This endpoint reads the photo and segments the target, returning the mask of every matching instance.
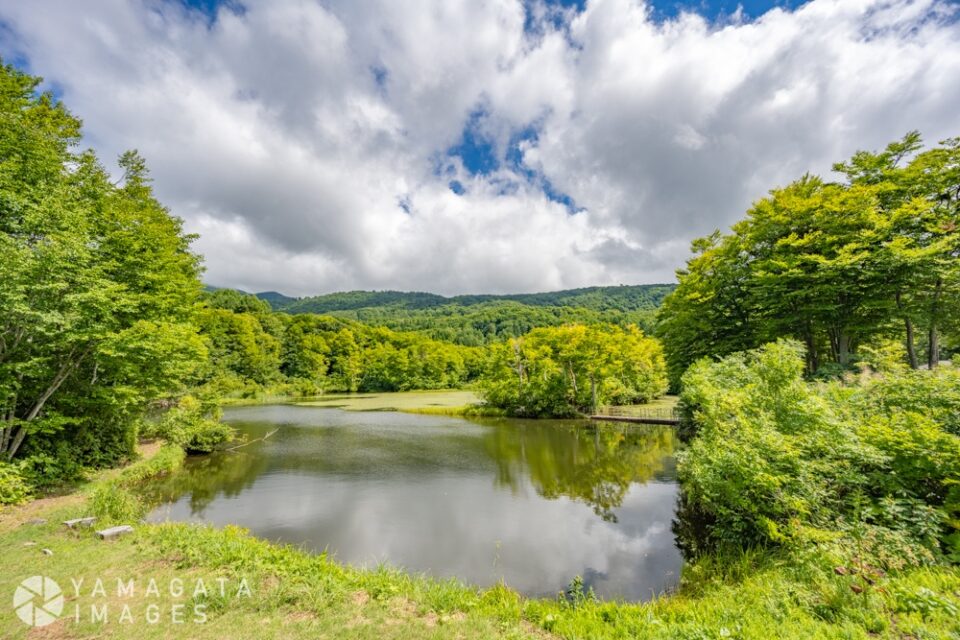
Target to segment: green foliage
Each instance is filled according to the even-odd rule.
[[[567,604],[573,608],[578,608],[583,606],[588,603],[596,603],[598,600],[591,586],[586,588],[582,577],[577,575],[570,583],[563,594],[563,598]]]
[[[233,438],[234,432],[230,426],[220,421],[220,411],[218,405],[212,402],[205,403],[193,395],[188,395],[179,399],[176,405],[168,409],[162,417],[143,431],[143,435],[150,437],[159,437],[189,453],[209,453]]]
[[[199,259],[190,250],[191,237],[183,233],[181,220],[171,216],[153,197],[143,158],[131,151],[119,158],[123,177],[117,185],[90,151],[76,151],[81,125],[50,94],[37,94],[38,80],[5,65],[0,71],[0,222],[0,427],[0,453],[4,458],[33,457],[35,469],[62,458],[64,450],[79,467],[115,464],[133,455],[133,429],[147,402],[189,382],[207,354],[191,320],[199,293]]]
[[[804,342],[807,373],[827,367],[831,372],[847,370],[862,350],[869,360],[877,357],[876,346],[891,338],[902,344],[901,362],[917,369],[922,354],[931,369],[942,359],[942,335],[955,346],[960,303],[960,141],[953,138],[919,154],[919,135],[909,134],[880,153],[858,152],[851,161],[834,167],[846,176],[846,183],[829,183],[808,175],[756,202],[729,235],[714,234],[693,242],[694,256],[678,274],[679,285],[665,300],[658,313],[657,335],[663,340],[673,386],[677,386],[685,369],[700,357],[723,355],[755,347],[784,336]],[[882,364],[887,365],[895,352],[888,349]]]
[[[465,295],[448,298],[428,293],[380,292],[353,291],[292,300],[268,294],[276,309],[295,314],[309,313],[324,314],[400,331],[416,331],[434,339],[470,346],[478,346],[520,336],[537,327],[577,323],[611,322],[622,325],[638,324],[646,329],[652,325],[652,314],[667,293],[673,289],[672,285],[640,285],[613,287],[595,287],[547,293],[503,295]]]
[[[876,376],[866,381],[860,392],[850,396],[849,401],[858,412],[878,414],[911,413],[926,416],[955,436],[960,436],[960,369],[953,367],[944,367],[936,370],[934,375],[927,371],[898,371],[893,375]]]
[[[146,505],[140,497],[128,489],[115,483],[107,483],[96,487],[92,492],[90,498],[90,505],[93,513],[101,524],[107,525],[118,524],[128,524],[137,522],[146,514]]]
[[[0,463],[0,505],[13,505],[23,503],[29,499],[32,491],[30,485],[24,478],[19,465],[4,463]]]
[[[508,301],[530,306],[549,307],[572,307],[605,311],[609,310],[630,311],[656,308],[665,295],[673,289],[672,285],[639,285],[612,287],[594,287],[532,294],[480,295],[462,295],[449,298],[430,293],[387,291],[360,291],[344,292],[284,301],[274,307],[292,313],[305,313],[328,314],[339,311],[384,308],[415,310],[449,306],[471,306],[494,302]],[[276,299],[275,294],[258,294]]]
[[[212,308],[221,309],[237,313],[248,313],[260,316],[268,315],[272,310],[271,303],[256,296],[247,294],[240,291],[231,289],[218,289],[211,291],[205,292],[203,297],[208,306]]]
[[[210,364],[214,371],[227,371],[259,384],[266,384],[278,379],[280,363],[280,340],[266,331],[257,315],[216,308],[202,310],[199,319],[200,326],[207,343],[210,355]]]
[[[152,457],[138,462],[126,468],[117,476],[94,484],[89,497],[91,508],[94,514],[102,524],[129,524],[140,520],[148,511],[148,503],[142,494],[143,485],[148,481],[171,474],[181,466],[185,456],[184,451],[179,445],[166,444]]]
[[[394,292],[351,292],[283,302],[284,313],[271,313],[264,300],[238,291],[221,289],[205,294],[206,307],[199,317],[211,357],[210,367],[204,375],[204,389],[230,397],[253,397],[285,394],[314,395],[330,391],[373,392],[460,388],[476,381],[485,365],[489,343],[528,333],[535,328],[557,326],[579,321],[595,325],[614,323],[631,332],[629,319],[649,320],[653,308],[672,287],[665,285],[645,285],[637,287],[609,287],[509,296],[459,296],[454,298]],[[611,402],[631,402],[660,392],[655,384],[639,381],[646,373],[637,370],[606,378],[602,394]],[[321,311],[337,315],[315,315],[306,311]]]
[[[665,393],[667,384],[665,365],[658,341],[647,337],[635,326],[621,328],[614,325],[565,325],[560,327],[542,327],[507,343],[492,346],[484,374],[479,384],[483,398],[489,405],[506,411],[508,415],[532,417],[562,417],[578,415],[603,404],[615,403],[624,404],[646,402]]]
[[[201,322],[211,355],[210,367],[206,374],[205,390],[225,396],[253,397],[263,393],[313,395],[329,391],[393,391],[458,388],[473,380],[479,372],[481,357],[478,349],[435,340],[418,333],[398,332],[382,327],[372,327],[345,319],[307,314],[292,316],[268,311],[261,300],[229,290],[219,290],[207,297],[208,305],[218,304],[228,308],[207,308],[201,314]]]
[[[931,618],[935,613],[940,612],[955,619],[960,612],[956,603],[949,599],[941,596],[928,588],[922,587],[914,591],[901,590],[897,595],[897,611],[904,613],[919,613],[923,619]]]
[[[124,469],[119,476],[118,482],[123,486],[130,488],[138,486],[147,480],[170,474],[179,469],[185,458],[184,450],[180,447],[172,444],[166,444],[152,457],[138,462]]]
[[[19,462],[21,472],[30,485],[41,491],[63,487],[81,481],[86,477],[89,467],[83,464],[76,447],[81,438],[74,438],[74,442],[66,442],[54,436],[37,435],[24,447],[26,454]],[[110,435],[114,435],[116,431],[108,430],[105,438],[95,446],[84,447],[87,453],[86,461],[98,459],[89,455],[100,447],[106,451],[101,459],[113,460],[126,458],[125,452],[129,450],[128,442],[110,442]]]
[[[951,431],[957,408],[947,400],[928,411],[917,411],[908,392],[927,386],[944,391],[955,401],[960,384],[956,371],[893,372],[854,384],[839,381],[814,384],[803,381],[804,359],[802,346],[795,342],[778,342],[753,351],[731,355],[717,362],[700,360],[685,373],[682,400],[698,426],[696,436],[679,457],[678,473],[683,487],[682,516],[697,526],[681,527],[685,544],[695,554],[728,547],[781,546],[796,548],[811,544],[854,545],[860,557],[887,568],[929,563],[950,552],[949,541],[958,527],[952,489],[960,480],[960,438]]]

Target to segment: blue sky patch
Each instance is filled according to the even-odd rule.
[[[653,0],[654,18],[673,18],[683,11],[692,11],[700,14],[709,20],[715,20],[734,14],[740,6],[746,18],[755,19],[774,8],[794,9],[803,4],[803,0]]]
[[[216,18],[218,10],[224,6],[237,15],[242,15],[246,12],[246,8],[240,0],[167,0],[177,2],[188,8],[202,13],[207,19],[209,23],[213,23]]]
[[[690,11],[698,13],[710,20],[714,20],[731,15],[741,6],[746,17],[752,19],[757,18],[773,8],[778,7],[793,9],[803,4],[804,0],[652,0],[648,3],[653,7],[653,17],[663,20],[675,17],[683,11]],[[578,11],[582,11],[586,4],[585,0],[547,0],[548,5],[559,6],[565,8],[574,8]]]
[[[483,109],[476,109],[470,116],[463,130],[461,138],[458,144],[448,149],[447,156],[460,156],[465,168],[473,175],[486,175],[498,169],[500,165],[493,142],[481,129],[482,120],[485,116]]]
[[[381,66],[371,66],[370,70],[378,87],[384,92],[386,89],[386,84],[388,76],[388,72],[387,69]]]
[[[653,16],[657,19],[669,19],[677,16],[681,11],[692,11],[700,14],[710,20],[716,20],[733,14],[741,5],[746,18],[755,19],[775,7],[794,9],[803,4],[805,0],[650,0],[649,4],[653,7]],[[211,22],[215,20],[218,9],[222,6],[229,7],[234,13],[243,14],[246,10],[241,0],[167,0],[180,3],[187,7],[203,13]],[[587,0],[545,0],[546,5],[567,9],[584,10]],[[528,31],[532,28],[528,11]],[[531,0],[524,0],[528,8]]]

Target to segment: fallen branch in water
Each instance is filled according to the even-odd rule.
[[[244,443],[236,446],[224,449],[224,451],[233,451],[253,443],[265,440],[276,433],[280,429],[275,429],[264,436]]]

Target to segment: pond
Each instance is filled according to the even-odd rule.
[[[642,600],[676,586],[682,561],[671,531],[678,491],[674,470],[672,429],[611,423],[597,426],[581,421],[541,421],[469,419],[390,412],[350,412],[337,409],[274,405],[227,409],[224,418],[249,440],[271,436],[233,451],[189,459],[184,469],[159,486],[162,503],[151,515],[151,521],[170,520],[242,525],[264,539],[296,544],[314,552],[328,551],[338,561],[369,568],[384,563],[443,578],[451,576],[482,587],[501,581],[528,596],[554,596],[579,574],[600,598]]]

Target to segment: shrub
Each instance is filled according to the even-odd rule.
[[[231,440],[234,435],[234,430],[227,424],[213,420],[205,419],[192,424],[187,436],[180,444],[187,453],[193,454],[210,453],[222,444]]]
[[[94,489],[90,498],[90,504],[94,514],[102,523],[107,524],[136,522],[142,518],[146,511],[146,505],[138,496],[118,482],[114,481],[101,484]]]
[[[46,452],[34,453],[24,458],[20,464],[21,472],[25,479],[33,486],[39,489],[48,489],[56,486],[81,480],[84,476],[86,470],[75,457],[70,454],[67,446],[56,446],[51,448]]]
[[[177,405],[167,411],[160,420],[150,425],[144,433],[163,438],[181,447],[189,453],[209,453],[218,446],[232,439],[234,433],[232,428],[219,421],[219,407],[213,403],[206,403],[194,396],[188,395],[180,399]]]
[[[138,462],[126,468],[115,478],[99,483],[94,487],[90,497],[90,503],[95,515],[102,521],[110,523],[127,523],[141,519],[148,509],[147,501],[138,493],[146,481],[172,472],[181,466],[185,457],[184,451],[179,445],[166,444],[152,458]]]
[[[955,488],[960,480],[960,438],[953,434],[955,417],[953,401],[960,379],[946,372],[894,372],[856,385],[841,382],[809,383],[803,381],[803,351],[798,343],[783,341],[714,362],[700,360],[685,374],[682,405],[696,425],[696,437],[680,455],[678,472],[683,488],[679,531],[687,548],[698,553],[726,546],[792,546],[838,540],[856,540],[863,551],[884,565],[923,564],[952,551],[959,520]],[[929,409],[921,414],[914,397],[928,398]],[[930,388],[943,395],[933,399]]]
[[[874,378],[850,394],[847,400],[853,411],[865,414],[915,413],[927,416],[954,435],[960,436],[960,369],[952,367],[942,367],[932,371],[924,370],[913,371],[908,370]]]
[[[30,497],[31,491],[31,486],[23,476],[20,466],[6,463],[0,463],[0,505],[10,505],[23,503]]]

